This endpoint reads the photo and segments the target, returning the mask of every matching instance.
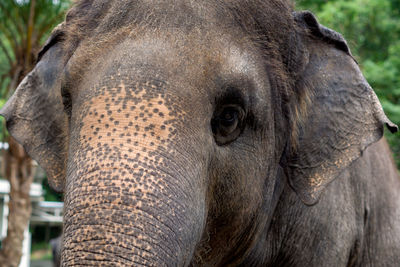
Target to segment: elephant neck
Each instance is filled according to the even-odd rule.
[[[285,188],[286,184],[286,177],[283,168],[279,165],[277,168],[275,182],[273,191],[272,196],[269,200],[265,200],[261,209],[259,221],[255,235],[254,242],[251,247],[243,257],[239,265],[242,266],[267,266],[269,260],[272,256],[273,252],[272,248],[269,245],[270,236],[272,233],[271,227],[272,221],[276,215],[276,211],[277,207]]]
[[[275,212],[276,208],[286,184],[285,176],[282,167],[278,166],[275,172],[275,182],[265,184],[263,193],[266,197],[263,202],[253,216],[240,225],[229,229],[219,226],[218,222],[214,225],[208,225],[208,230],[203,237],[203,243],[199,244],[196,251],[195,260],[195,266],[264,266],[268,261],[271,251],[268,247],[267,243],[270,231],[271,222]],[[219,233],[224,233],[216,240],[210,239],[213,230]],[[231,223],[236,219],[231,218]],[[213,261],[208,261],[208,259],[213,259]],[[205,252],[208,254],[201,255]]]

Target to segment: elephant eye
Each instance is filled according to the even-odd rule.
[[[243,126],[244,114],[244,110],[240,106],[234,105],[225,105],[215,113],[211,122],[212,129],[217,145],[225,145],[235,140],[240,134],[242,130]]]
[[[239,112],[238,110],[232,107],[227,107],[229,108],[224,109],[222,114],[221,114],[219,118],[220,124],[220,128],[221,132],[223,135],[227,135],[234,131],[236,128],[238,124]]]

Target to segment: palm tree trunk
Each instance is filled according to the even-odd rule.
[[[4,163],[6,167],[5,175],[10,184],[10,197],[8,223],[7,236],[2,243],[2,248],[0,251],[0,267],[18,267],[22,254],[22,248],[24,237],[24,232],[28,225],[31,212],[31,205],[29,193],[34,175],[32,171],[33,170],[32,161],[25,151],[22,146],[17,143],[11,136],[8,141],[9,145],[9,149],[4,152]]]

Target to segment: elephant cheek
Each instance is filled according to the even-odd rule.
[[[66,266],[99,264],[144,265],[188,265],[193,252],[202,232],[205,214],[205,194],[199,179],[201,170],[194,169],[186,170],[184,166],[193,166],[188,157],[182,157],[180,151],[177,147],[178,139],[179,117],[184,117],[184,113],[174,110],[166,104],[165,97],[155,94],[148,94],[145,88],[128,94],[125,87],[122,83],[118,88],[102,88],[102,92],[85,103],[80,111],[75,113],[77,133],[70,142],[70,156],[67,173],[65,222],[64,236],[63,261]]]

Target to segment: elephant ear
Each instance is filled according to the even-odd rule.
[[[66,132],[68,128],[68,119],[64,111],[61,93],[61,81],[60,77],[63,69],[62,48],[56,39],[60,38],[60,26],[55,31],[39,54],[40,60],[35,67],[23,80],[18,87],[13,95],[4,106],[1,110],[0,114],[5,117],[8,131],[25,149],[27,153],[39,163],[45,170],[48,176],[50,185],[57,191],[61,192],[64,186],[64,182],[67,150],[66,145]]]
[[[388,120],[375,93],[365,79],[351,54],[346,42],[341,35],[319,24],[311,12],[295,12],[294,16],[307,51],[308,63],[298,80],[296,90],[306,92],[310,99],[306,114],[298,130],[298,140],[289,144],[286,161],[286,172],[291,186],[305,204],[311,205],[316,203],[325,187],[339,175],[354,161],[361,156],[363,151],[370,145],[382,137],[385,125],[393,132],[397,132],[397,126]]]

